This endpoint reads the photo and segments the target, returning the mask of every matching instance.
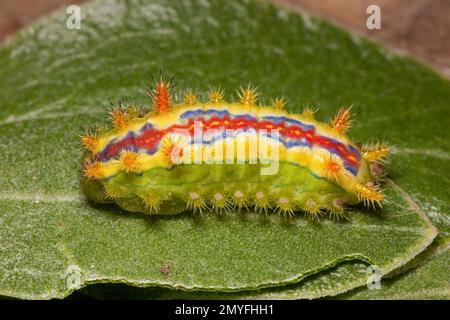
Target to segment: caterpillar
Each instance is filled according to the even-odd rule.
[[[237,102],[225,102],[223,90],[210,90],[208,102],[200,102],[196,93],[191,90],[185,91],[183,102],[173,104],[172,81],[157,80],[150,94],[154,108],[147,113],[133,105],[121,105],[110,112],[113,125],[112,129],[98,128],[84,132],[80,137],[85,150],[82,159],[81,185],[88,198],[99,203],[117,203],[123,210],[149,214],[174,215],[188,210],[201,213],[209,211],[221,213],[251,209],[261,212],[275,212],[288,216],[300,211],[315,219],[326,213],[336,217],[345,217],[346,207],[362,202],[367,206],[381,206],[383,196],[379,184],[385,174],[384,161],[392,149],[385,143],[368,144],[360,146],[350,141],[346,134],[351,125],[351,110],[343,107],[329,124],[320,122],[314,116],[316,110],[308,107],[300,114],[291,114],[285,110],[285,99],[279,98],[273,99],[270,106],[257,106],[259,94],[255,87],[239,88]]]

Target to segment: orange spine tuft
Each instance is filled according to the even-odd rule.
[[[170,93],[170,82],[165,82],[161,79],[156,85],[155,90],[154,88],[153,99],[154,109],[156,113],[165,113],[169,111],[170,109],[171,104]]]
[[[138,154],[132,151],[131,151],[125,150],[127,151],[123,151],[120,157],[121,165],[121,169],[128,173],[133,173],[140,172],[141,170],[141,163],[140,163]]]
[[[94,135],[90,134],[86,134],[81,136],[81,140],[83,144],[89,151],[94,152],[98,144],[98,137]]]
[[[90,179],[100,179],[104,178],[104,171],[102,163],[95,161],[97,162],[87,163],[85,164],[83,172],[85,177],[89,178]]]
[[[325,160],[324,167],[325,173],[327,177],[328,178],[337,181],[338,179],[338,174],[341,170],[343,166],[342,165],[342,161],[337,157],[330,157],[329,159]]]
[[[340,133],[344,133],[350,128],[351,124],[350,116],[351,118],[350,108],[342,108],[331,122],[331,126],[336,132]]]
[[[115,128],[119,129],[123,129],[124,128],[128,125],[128,121],[126,113],[122,110],[118,109],[117,110],[113,110],[111,113],[111,117],[112,117]]]

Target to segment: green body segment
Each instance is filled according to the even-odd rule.
[[[261,164],[201,164],[181,165],[170,168],[156,168],[146,171],[139,175],[122,172],[102,182],[83,178],[82,183],[84,191],[94,201],[104,203],[116,203],[126,211],[150,214],[173,215],[186,211],[193,194],[198,196],[208,207],[217,194],[223,195],[227,200],[231,208],[240,209],[246,208],[250,209],[258,203],[258,195],[264,195],[269,202],[269,211],[277,211],[277,208],[290,208],[282,211],[304,211],[313,213],[318,210],[326,210],[338,213],[342,209],[334,204],[337,198],[343,203],[351,205],[359,202],[358,197],[346,191],[338,185],[324,178],[313,175],[308,168],[281,161],[277,174],[271,175],[261,175]],[[150,194],[159,198],[158,211],[146,204],[145,197]],[[115,197],[111,198],[105,188],[114,192]],[[237,199],[236,192],[243,197]]]

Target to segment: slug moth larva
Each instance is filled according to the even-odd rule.
[[[339,218],[344,214],[346,206],[361,203],[374,206],[384,199],[377,183],[384,174],[383,160],[390,152],[390,147],[381,143],[359,147],[350,141],[346,134],[351,124],[349,109],[342,108],[329,125],[315,120],[313,109],[307,108],[300,114],[292,114],[284,110],[284,99],[274,99],[271,106],[257,106],[258,92],[251,88],[240,88],[238,102],[224,102],[223,90],[212,90],[206,103],[199,102],[196,94],[191,91],[184,93],[184,102],[176,104],[172,103],[171,82],[157,81],[151,95],[153,100],[153,111],[144,113],[134,106],[121,106],[111,111],[113,130],[95,129],[82,135],[81,139],[86,150],[82,162],[83,167],[82,186],[88,197],[97,202],[103,203],[114,202],[127,211],[167,215],[178,214],[188,209],[201,213],[206,211],[223,212],[252,208],[261,212],[275,211],[290,216],[296,211],[302,211],[314,218],[326,212]]]

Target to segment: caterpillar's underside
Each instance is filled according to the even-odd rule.
[[[377,183],[384,174],[382,161],[391,150],[385,144],[375,144],[359,147],[350,141],[345,133],[350,125],[350,109],[342,109],[329,125],[314,120],[314,110],[306,109],[301,115],[291,114],[283,109],[284,103],[283,99],[274,99],[272,106],[256,106],[257,93],[252,89],[242,89],[237,103],[224,103],[222,91],[212,91],[208,102],[200,103],[192,92],[187,92],[183,103],[171,105],[170,84],[161,80],[156,85],[153,95],[154,109],[146,115],[133,106],[121,107],[111,112],[114,125],[113,130],[98,129],[82,135],[82,141],[87,150],[83,158],[83,189],[91,200],[103,203],[114,202],[127,211],[169,215],[180,213],[188,209],[197,212],[227,212],[234,210],[255,209],[262,212],[277,212],[290,215],[299,210],[315,217],[326,211],[339,217],[343,214],[346,206],[363,202],[368,205],[380,204],[383,198]]]

